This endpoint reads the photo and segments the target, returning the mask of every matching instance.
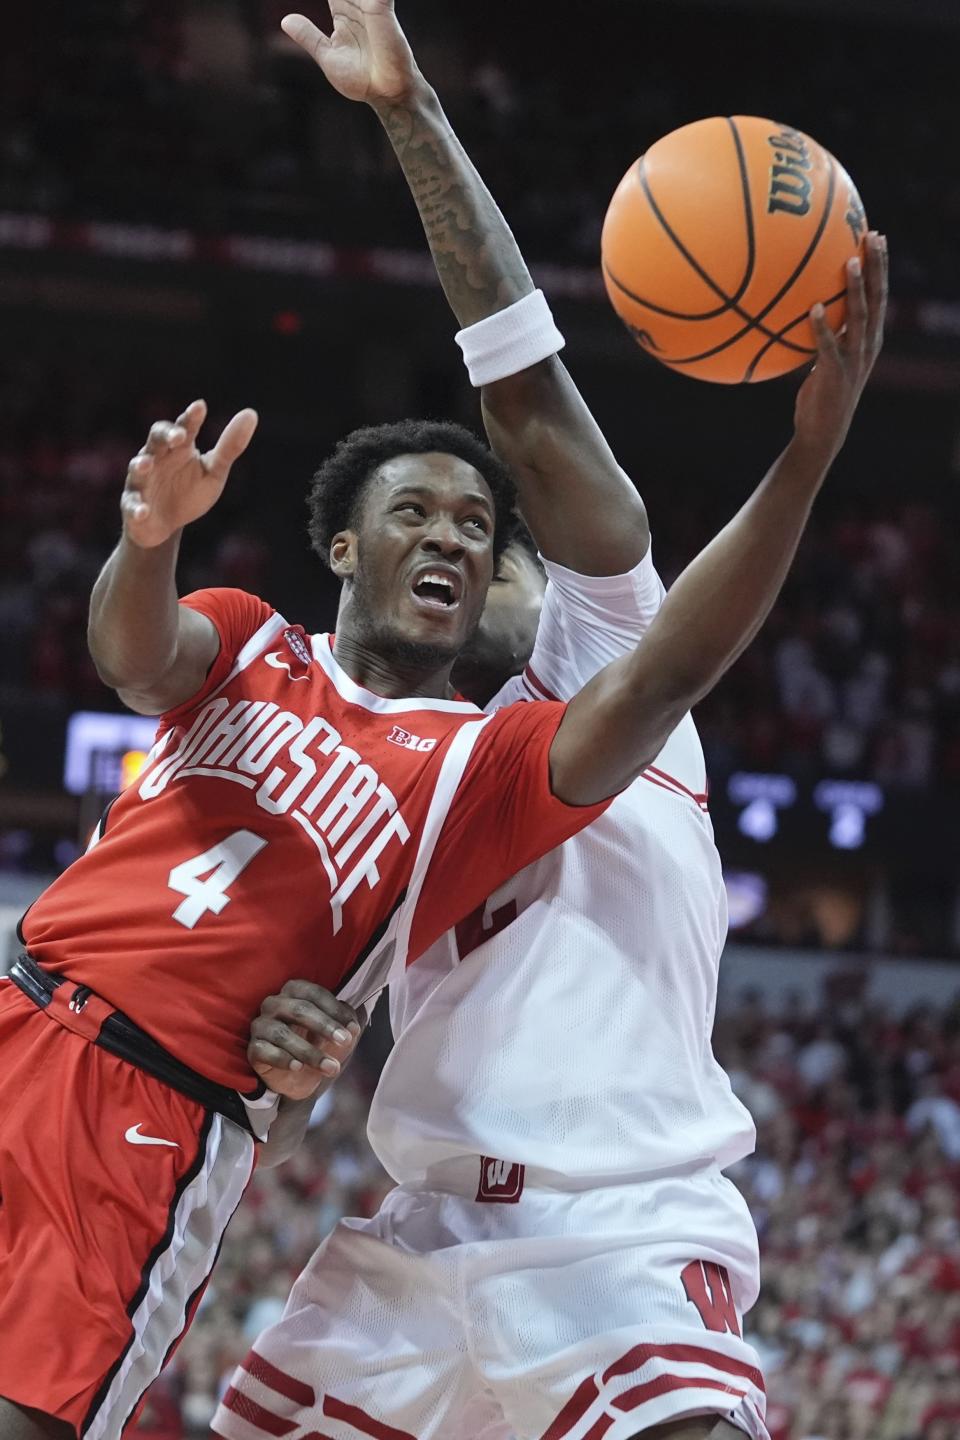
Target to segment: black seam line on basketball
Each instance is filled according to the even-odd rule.
[[[723,342],[704,352],[691,356],[673,358],[657,353],[654,358],[669,366],[681,366],[690,365],[711,358],[727,349],[742,339],[755,327],[746,324],[740,330]],[[768,337],[767,348],[776,343],[797,354],[811,356],[817,353],[815,349],[787,340],[763,330]],[[627,324],[628,330],[632,328]]]
[[[733,138],[741,181],[741,186],[747,237],[748,256],[747,271],[742,285],[736,296],[738,300],[745,292],[754,272],[756,256],[756,250],[749,176],[741,137],[733,117],[725,117]]]
[[[740,173],[742,195],[747,223],[747,264],[739,285],[731,297],[712,279],[709,274],[686,248],[675,233],[655,200],[645,169],[645,155],[638,162],[638,177],[646,198],[655,217],[682,255],[701,277],[725,302],[718,314],[729,308],[735,308],[748,288],[755,264],[755,242],[746,169],[739,136],[733,129],[732,135]],[[705,315],[691,318],[711,318]]]
[[[786,348],[795,348],[791,343],[783,340],[782,335],[808,318],[808,312],[804,311],[784,326],[781,335],[763,345],[750,362],[744,374],[742,383],[749,383],[752,379],[757,366],[763,358],[776,343]],[[825,309],[843,299],[846,293],[845,287],[822,303]],[[811,356],[816,355],[817,349],[809,350]]]
[[[836,187],[836,168],[834,160],[830,155],[830,165],[826,199],[816,231],[811,240],[806,251],[791,274],[771,300],[758,312],[756,319],[761,322],[787,293],[803,272],[816,250],[831,215]]]
[[[779,340],[781,338],[761,324],[747,323],[730,337],[706,352],[673,360],[658,353],[655,358],[666,364],[685,364],[711,357],[740,340],[752,330],[756,329],[770,340]],[[605,265],[606,272],[610,278],[631,300],[644,307],[673,318],[695,321],[699,318],[710,318],[692,316],[681,313],[661,310],[636,296],[619,283]],[[816,353],[807,347],[780,340],[786,347],[802,354]],[[632,325],[623,316],[618,315],[624,325],[632,334],[639,328]],[[714,316],[729,312],[730,306],[714,312]],[[734,313],[741,316],[745,313],[737,309]]]
[[[672,229],[657,205],[645,176],[643,156],[638,163],[640,183],[654,216],[674,245],[700,277],[726,304],[712,314],[680,316],[676,318],[697,319],[712,318],[727,311],[732,311],[747,323],[748,328],[756,329],[769,338],[773,338],[773,332],[757,321],[738,303],[744,289],[739,290],[735,296],[728,296],[692,255]],[[640,297],[632,296],[638,303],[647,304]]]
[[[782,337],[790,330],[801,324],[808,319],[809,312],[805,311],[795,317],[783,327],[775,342],[768,342],[759,351],[749,366],[744,378],[746,382],[751,379],[757,364],[772,347],[772,343],[777,343],[786,348],[796,348],[791,342],[785,341]],[[845,297],[846,291],[845,287],[822,302],[825,309],[837,303]],[[818,352],[816,346],[808,352],[814,357]]]
[[[199,1133],[197,1150],[193,1161],[177,1183],[169,1206],[166,1228],[149,1255],[141,1272],[140,1282],[125,1311],[130,1321],[149,1289],[151,1273],[161,1255],[169,1245],[175,1231],[177,1207],[184,1192],[200,1172],[206,1158],[208,1137],[215,1113],[207,1110]],[[123,1363],[136,1337],[131,1323],[131,1333],[96,1393],[79,1430],[81,1440],[96,1418]]]
[[[699,321],[716,318],[726,312],[745,292],[755,269],[756,249],[749,179],[741,138],[731,117],[725,117],[733,139],[740,176],[746,228],[747,258],[745,274],[732,300],[711,311],[696,313],[674,311],[654,305],[634,294],[616,277],[605,262],[603,267],[613,284],[629,298],[666,317]],[[666,222],[653,202],[648,183],[645,178],[645,156],[641,156],[636,167],[641,186],[656,218],[666,229]],[[668,229],[671,240],[676,244],[676,239]]]

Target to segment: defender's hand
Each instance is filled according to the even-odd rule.
[[[352,1054],[366,1019],[322,987],[305,981],[289,981],[279,994],[266,997],[252,1025],[247,1055],[253,1069],[274,1093],[296,1100],[306,1099],[339,1076]]]
[[[408,96],[420,77],[410,47],[395,16],[393,0],[329,0],[334,32],[328,36],[303,15],[287,15],[281,22],[283,31],[312,57],[335,89],[348,99],[371,103],[399,101]]]
[[[245,408],[229,421],[213,450],[200,454],[195,441],[208,411],[205,402],[197,399],[173,422],[155,422],[141,451],[130,463],[120,504],[126,537],[143,549],[161,545],[182,527],[206,513],[220,497],[234,461],[247,449],[259,421],[255,411]]]
[[[822,306],[815,306],[810,317],[817,339],[818,353],[817,362],[798,393],[795,411],[795,436],[816,451],[823,451],[828,464],[842,447],[861,395],[882,346],[887,297],[887,245],[885,237],[871,231],[867,238],[865,264],[852,260],[847,266],[847,317],[845,329],[839,338],[830,329]]]

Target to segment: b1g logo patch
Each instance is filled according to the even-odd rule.
[[[480,1159],[480,1179],[476,1199],[479,1203],[518,1203],[524,1188],[525,1166],[521,1164],[483,1155]]]
[[[395,725],[386,738],[389,743],[421,753],[427,753],[433,750],[437,744],[436,738],[422,738],[406,730],[399,726]]]

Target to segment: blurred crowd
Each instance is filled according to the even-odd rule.
[[[957,551],[949,497],[936,506],[902,496],[898,502],[832,507],[828,501],[811,523],[782,597],[759,638],[697,715],[713,781],[736,769],[784,772],[799,779],[830,775],[872,779],[887,788],[917,791],[960,783],[960,591],[956,577]]]
[[[808,129],[839,156],[858,182],[866,203],[887,207],[877,219],[894,237],[895,292],[950,297],[958,293],[953,238],[960,215],[960,179],[942,157],[944,138],[952,133],[954,56],[938,35],[915,26],[843,24],[843,14],[729,13],[727,6],[658,5],[648,17],[615,0],[593,7],[591,26],[615,43],[577,43],[574,25],[557,25],[553,6],[537,0],[520,7],[495,0],[475,11],[407,0],[401,9],[424,70],[439,86],[452,117],[532,254],[541,259],[595,260],[604,200],[635,155],[671,128],[710,113],[754,113]],[[386,221],[389,244],[419,243],[416,219],[378,127],[362,110],[332,95],[277,30],[287,6],[278,0],[172,0],[161,7],[144,0],[94,0],[66,9],[40,0],[14,15],[0,64],[0,208],[224,229],[241,225],[350,243],[383,244]],[[924,104],[916,106],[901,75],[924,74]],[[324,22],[323,3],[305,8]],[[43,43],[55,29],[57,47]]]
[[[747,1335],[762,1357],[769,1400],[768,1422],[773,1440],[954,1440],[960,1432],[960,999],[948,1012],[916,1011],[901,1020],[838,991],[813,1013],[772,1014],[752,995],[718,1023],[715,1046],[758,1124],[758,1151],[731,1172],[750,1204],[761,1238],[763,1281],[761,1299],[747,1320]],[[217,1397],[261,1328],[279,1315],[290,1284],[320,1239],[341,1215],[373,1213],[389,1184],[364,1140],[370,1084],[357,1067],[331,1092],[327,1112],[288,1164],[257,1175],[230,1231],[210,1289],[165,1381],[155,1390],[141,1428],[164,1440],[205,1430]]]

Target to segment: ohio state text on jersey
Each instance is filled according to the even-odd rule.
[[[183,601],[210,618],[221,637],[219,656],[198,696],[163,717],[143,774],[111,806],[90,848],[34,903],[23,924],[25,943],[41,964],[93,988],[193,1068],[222,1083],[249,1090],[255,1081],[245,1057],[250,1022],[264,997],[294,977],[313,979],[357,1001],[381,988],[392,938],[412,959],[512,873],[590,821],[603,809],[566,807],[549,790],[548,751],[563,712],[562,705],[512,706],[489,718],[466,701],[383,699],[355,684],[335,661],[330,636],[305,636],[262,601],[237,590],[207,590]]]

